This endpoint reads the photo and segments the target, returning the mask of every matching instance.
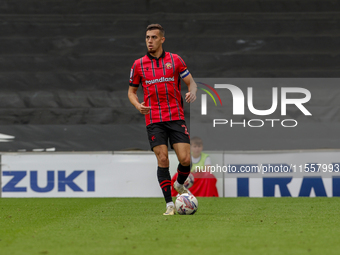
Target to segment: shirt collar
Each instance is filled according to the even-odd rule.
[[[152,60],[153,59],[158,60],[160,58],[164,58],[165,56],[165,52],[164,49],[160,57],[158,58],[157,58],[153,56],[148,52],[147,51],[147,56]]]

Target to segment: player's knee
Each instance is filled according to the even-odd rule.
[[[190,164],[190,155],[189,155],[182,157],[180,160],[180,164],[184,166],[189,166]]]
[[[169,164],[169,160],[167,155],[160,154],[162,155],[158,155],[157,160],[158,158],[158,165],[163,167],[167,167]]]

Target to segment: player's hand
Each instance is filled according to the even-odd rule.
[[[196,94],[191,92],[187,92],[185,96],[185,99],[187,103],[191,103],[195,101],[196,99]]]
[[[149,114],[150,112],[151,107],[147,106],[145,106],[145,102],[143,102],[137,106],[137,108],[140,112],[141,113],[144,115]]]

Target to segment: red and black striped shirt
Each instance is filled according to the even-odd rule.
[[[132,67],[130,75],[130,86],[138,87],[141,83],[143,88],[145,106],[151,106],[150,114],[145,115],[146,125],[159,122],[179,120],[184,120],[183,100],[181,94],[181,87],[180,78],[183,78],[190,74],[185,63],[179,55],[163,51],[163,52],[159,59],[152,56],[148,53],[143,57],[135,61]]]

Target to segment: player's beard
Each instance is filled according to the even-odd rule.
[[[153,48],[149,49],[151,48],[148,48],[148,52],[152,54],[154,54],[159,50],[160,46],[160,45],[157,46],[153,45]]]
[[[148,49],[148,52],[154,54],[152,53],[156,53],[156,50],[154,49]]]

